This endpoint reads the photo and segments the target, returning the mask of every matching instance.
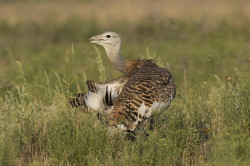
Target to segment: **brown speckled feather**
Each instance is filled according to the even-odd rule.
[[[143,102],[147,108],[147,112],[152,106],[154,102],[163,102],[169,104],[175,95],[175,86],[170,73],[167,69],[160,68],[150,60],[141,60],[137,65],[137,67],[128,74],[130,78],[123,88],[121,94],[117,97],[116,102],[112,111],[109,117],[109,125],[117,126],[123,124],[123,129],[130,130],[134,130],[137,124],[148,116],[147,113],[143,114],[143,115],[138,111]]]

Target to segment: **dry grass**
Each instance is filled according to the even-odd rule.
[[[95,19],[104,24],[109,24],[110,21],[119,20],[125,20],[131,22],[140,21],[141,18],[150,17],[161,18],[188,19],[196,20],[205,19],[211,21],[227,17],[228,18],[234,20],[235,16],[241,15],[246,17],[250,17],[250,1],[246,0],[210,0],[208,1],[192,0],[187,1],[183,0],[157,0],[152,2],[151,0],[139,0],[135,1],[131,0],[123,1],[111,0],[103,1],[99,0],[91,1],[77,1],[79,0],[71,1],[30,1],[23,2],[0,2],[0,20],[7,20],[12,23],[15,23],[21,21],[31,21],[42,22],[48,18],[52,17],[58,20],[64,21],[74,16],[84,19]]]
[[[200,0],[172,1],[157,0],[153,2],[149,0],[127,1],[103,1],[99,0],[83,2],[79,0],[66,1],[60,0],[48,0],[15,2],[19,0],[6,0],[0,3],[0,136],[0,165],[97,165],[192,165],[249,165],[250,146],[250,119],[250,67],[249,63],[250,47],[249,40],[250,30],[250,0],[212,0],[201,2]],[[85,80],[110,80],[116,78],[120,73],[115,71],[104,52],[103,48],[95,50],[88,40],[90,36],[103,32],[107,28],[120,33],[123,38],[122,54],[129,59],[144,58],[154,58],[157,64],[169,68],[177,86],[177,95],[170,108],[162,114],[160,118],[155,120],[154,130],[148,131],[149,136],[139,133],[136,140],[132,142],[126,139],[122,133],[115,135],[110,134],[106,125],[100,123],[94,114],[84,113],[77,109],[72,109],[67,104],[69,97],[74,93],[84,91]]]

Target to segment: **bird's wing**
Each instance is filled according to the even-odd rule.
[[[86,106],[85,99],[85,94],[83,93],[78,93],[72,98],[70,98],[69,103],[71,106],[71,107],[76,108],[74,107],[80,108],[85,112],[86,112],[88,111],[88,107]]]
[[[128,78],[124,76],[108,82],[99,83],[92,81],[87,81],[86,84],[88,88],[88,91],[86,95],[82,93],[76,94],[76,98],[72,98],[69,103],[74,107],[89,108],[93,110],[97,111],[101,113],[109,114],[113,108],[115,101],[117,97],[121,92],[122,88],[125,84],[127,82]]]
[[[166,69],[160,68],[151,62],[147,62],[141,66],[133,73],[128,81],[124,86],[119,96],[116,100],[115,105],[108,119],[110,125],[117,126],[124,130],[134,130],[138,123],[144,119],[150,116],[154,110],[162,108],[166,106],[171,102],[174,97],[175,93],[175,86],[172,79],[171,75]]]

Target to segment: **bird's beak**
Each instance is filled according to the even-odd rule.
[[[100,36],[94,36],[92,37],[88,40],[92,43],[98,43],[103,40]]]

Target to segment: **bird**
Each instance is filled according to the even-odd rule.
[[[151,117],[155,113],[159,113],[167,109],[174,98],[176,93],[176,89],[172,75],[167,69],[157,66],[152,59],[142,59],[128,60],[121,55],[121,36],[115,32],[105,32],[101,34],[90,38],[90,42],[96,44],[103,46],[109,59],[116,69],[123,73],[123,76],[107,82],[99,83],[90,80],[86,82],[88,93],[85,95],[81,93],[76,95],[76,98],[70,100],[72,107],[76,107],[89,108],[99,113],[106,114],[108,126],[114,127],[129,132],[133,132],[141,122],[145,121]]]

